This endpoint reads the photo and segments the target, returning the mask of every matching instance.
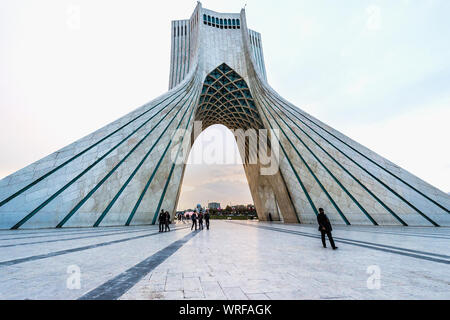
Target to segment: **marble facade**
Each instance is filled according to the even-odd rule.
[[[267,82],[261,35],[247,27],[245,11],[238,13],[219,13],[203,8],[199,2],[190,18],[172,22],[172,46],[169,91],[157,98],[93,133],[0,180],[0,229],[110,226],[154,224],[161,208],[174,214],[179,196],[185,168],[184,161],[174,163],[170,155],[175,154],[177,159],[185,160],[189,153],[178,141],[195,141],[194,121],[202,120],[204,124],[223,124],[234,130],[242,123],[253,129],[277,129],[274,139],[280,146],[277,172],[272,175],[261,175],[262,164],[243,164],[260,221],[267,220],[269,211],[275,219],[290,223],[315,223],[318,207],[324,208],[333,224],[356,225],[450,226],[450,196],[344,135],[285,100],[273,90]],[[216,103],[211,98],[219,89],[214,89],[216,85],[223,91]],[[178,128],[187,132],[177,141],[173,140]],[[241,155],[245,158],[249,151],[245,149]]]

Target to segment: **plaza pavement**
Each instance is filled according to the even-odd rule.
[[[316,226],[242,221],[225,221],[211,220],[211,230],[191,232],[189,224],[179,223],[170,225],[173,231],[159,234],[157,226],[147,226],[28,230],[0,230],[0,299],[378,299],[450,299],[450,228],[387,227],[335,226],[333,234],[339,250],[323,249]]]

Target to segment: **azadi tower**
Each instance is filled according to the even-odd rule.
[[[240,150],[250,189],[260,220],[267,220],[269,211],[273,219],[291,223],[316,223],[318,208],[323,207],[333,224],[420,226],[450,226],[450,196],[342,134],[285,100],[272,89],[267,81],[262,47],[261,34],[247,28],[245,10],[238,13],[220,13],[205,9],[199,2],[190,18],[171,22],[172,46],[169,91],[163,95],[93,133],[0,180],[0,228],[85,227],[154,224],[161,209],[174,213],[178,201],[185,168],[185,162],[192,144],[200,131],[213,124],[222,124],[231,129],[256,130],[261,138],[266,131],[270,142],[265,151],[272,154],[278,153],[276,170],[270,174],[262,174],[264,165],[258,155],[255,163],[248,160],[256,154],[247,142]],[[202,121],[202,125],[195,129],[197,121]]]

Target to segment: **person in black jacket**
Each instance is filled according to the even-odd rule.
[[[195,224],[195,230],[197,230],[197,218],[195,213],[194,211],[191,215],[192,222],[191,231],[194,227]]]
[[[205,221],[207,230],[209,230],[209,222],[210,216],[209,212],[206,212],[204,216]]]
[[[163,232],[164,227],[165,223],[165,214],[164,210],[161,210],[158,220],[159,222],[159,232]]]
[[[322,243],[324,248],[326,248],[325,235],[326,234],[333,249],[334,250],[338,248],[339,247],[336,247],[333,239],[331,234],[332,228],[331,224],[328,218],[325,214],[323,208],[319,208],[319,213],[317,217],[317,220],[319,225],[319,229],[318,229],[321,233],[321,237]]]
[[[170,220],[170,215],[168,211],[166,211],[165,214],[165,231],[169,231],[170,233],[170,229],[169,225],[171,221]]]
[[[198,215],[198,219],[199,229],[203,230],[203,214],[201,210]]]

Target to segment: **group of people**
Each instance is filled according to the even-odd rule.
[[[191,215],[192,224],[191,229],[192,230],[193,230],[195,226],[195,230],[197,230],[197,220],[198,222],[198,226],[199,230],[203,230],[203,218],[205,221],[207,230],[209,230],[210,222],[209,224],[210,216],[208,212],[203,210],[200,204],[198,204],[195,210]]]
[[[327,235],[329,241],[334,251],[337,247],[336,247],[331,233],[332,229],[331,223],[328,218],[324,212],[323,208],[319,208],[319,214],[317,215],[317,219],[319,226],[318,230],[321,232],[321,238],[324,249],[326,246],[325,235]],[[209,230],[210,222],[210,214],[202,209],[201,205],[197,205],[196,211],[192,213],[190,217],[192,221],[191,231],[195,228],[196,231],[198,225],[199,230],[203,230],[203,220],[205,220],[207,230]],[[159,232],[163,232],[170,231],[170,215],[168,211],[161,210],[159,217]],[[271,222],[272,221],[270,212],[269,214]]]
[[[202,209],[201,205],[197,205],[196,210],[191,214],[190,218],[192,221],[191,231],[195,228],[197,231],[197,224],[200,231],[204,229],[203,220],[205,220],[207,230],[209,230],[210,224],[210,215],[206,210],[206,212]],[[159,232],[163,232],[170,231],[170,226],[171,221],[170,219],[170,215],[168,211],[161,210],[159,217]],[[180,217],[177,218],[180,220]]]
[[[203,230],[204,229],[203,224],[203,220],[205,220],[205,222],[207,230],[209,230],[210,222],[210,216],[208,212],[206,212],[204,213],[200,211],[199,213],[195,213],[195,212],[191,214],[191,218],[192,222],[191,230],[193,230],[195,226],[195,230],[197,230],[197,220],[198,222],[198,226],[199,230]]]
[[[159,232],[164,232],[169,231],[170,233],[170,226],[169,226],[171,222],[170,219],[170,215],[168,211],[161,210],[159,217]]]

